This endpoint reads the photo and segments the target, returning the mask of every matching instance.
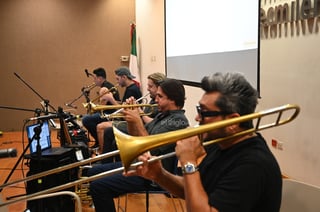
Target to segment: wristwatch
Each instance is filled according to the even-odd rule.
[[[185,174],[191,174],[197,171],[198,171],[198,166],[189,162],[188,162],[183,166],[182,167],[182,173]]]

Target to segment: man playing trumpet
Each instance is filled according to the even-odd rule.
[[[122,100],[122,102],[118,102],[114,97],[112,94],[108,93],[107,94],[102,96],[102,99],[107,102],[109,102],[114,105],[119,105],[126,102],[127,99],[131,97],[138,99],[142,97],[142,94],[140,89],[134,80],[135,76],[132,75],[130,71],[127,67],[121,67],[115,70],[116,78],[117,82],[120,86],[125,88],[125,91]],[[98,153],[102,153],[103,152],[104,136],[104,132],[106,128],[112,127],[112,120],[106,119],[105,120],[97,124],[96,128],[97,138],[99,146]],[[107,112],[110,113],[114,112],[114,110]]]
[[[148,104],[152,105],[156,104],[156,100],[155,100],[158,88],[161,82],[165,80],[166,76],[161,73],[158,72],[148,75],[147,80],[147,90],[150,97],[150,100]],[[103,153],[109,152],[117,149],[114,138],[113,128],[111,127],[107,127],[104,131],[104,137],[102,154]],[[140,116],[144,124],[146,124],[152,121],[154,117],[158,114],[158,108],[156,107],[145,107],[141,113],[149,114],[147,115]],[[118,122],[116,125],[120,130],[126,133],[128,132],[127,129],[127,122],[125,121],[121,121],[123,122]],[[103,162],[111,162],[115,159],[111,158],[106,158],[108,159],[103,160]],[[137,104],[135,100],[135,104]]]
[[[99,96],[100,96],[99,100],[99,104],[104,105],[112,105],[113,103],[103,98],[104,94],[108,93],[109,89],[114,89],[115,87],[113,84],[108,81],[107,80],[106,72],[104,68],[98,68],[93,71],[93,78],[95,85],[100,87],[99,92]],[[104,120],[101,118],[99,113],[95,113],[93,114],[84,116],[82,119],[82,123],[84,127],[88,130],[89,134],[95,139],[95,143],[92,147],[98,147],[98,142],[97,131],[96,126]],[[116,101],[120,101],[119,93],[116,89],[114,92],[111,92],[112,97],[113,96]]]
[[[87,128],[89,132],[95,140],[95,144],[93,148],[100,146],[99,151],[101,154],[102,148],[103,132],[106,127],[111,126],[108,119],[102,118],[99,112],[92,115],[85,116],[82,120],[83,125]],[[133,80],[134,76],[130,72],[128,68],[124,67],[121,67],[115,70],[116,78],[118,85],[125,88],[125,92],[122,99],[122,102],[128,98],[132,96],[139,99],[142,95],[139,87],[135,84]],[[118,92],[118,90],[114,96],[113,92],[107,92],[106,88],[101,87],[99,93],[103,94],[100,98],[100,103],[103,105],[116,105],[121,104]],[[94,80],[96,84],[102,86],[106,79],[106,74],[104,70],[100,68],[93,71],[94,75]],[[111,113],[116,110],[104,111],[107,113]]]

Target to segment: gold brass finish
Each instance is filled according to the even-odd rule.
[[[145,152],[169,144],[173,143],[179,140],[204,133],[212,130],[226,127],[235,124],[256,119],[258,119],[257,123],[255,128],[249,129],[238,133],[226,138],[221,138],[213,141],[209,144],[224,141],[231,138],[252,133],[253,132],[285,124],[291,121],[299,114],[300,108],[296,105],[289,105],[289,104],[280,107],[250,114],[234,118],[208,124],[203,125],[196,127],[183,129],[165,133],[147,136],[133,136],[127,135],[122,132],[116,128],[114,128],[114,133],[117,146],[120,152],[120,157],[123,164],[125,170],[128,170],[132,161]],[[260,122],[262,117],[278,113],[276,121],[270,124],[266,124],[260,127]],[[281,119],[283,112],[289,110],[294,110],[294,113],[289,118],[282,120]]]
[[[140,116],[147,116],[151,115],[154,111],[154,108],[159,106],[156,104],[135,104],[131,105],[93,105],[91,109],[92,111],[97,112],[95,111],[100,111],[116,109],[121,109],[111,114],[100,114],[101,118],[107,118],[111,119],[118,118],[122,118],[124,117],[121,111],[126,108],[146,107],[150,107],[151,109],[149,113],[143,113],[145,112],[140,113]]]
[[[235,118],[199,126],[155,135],[145,136],[130,136],[123,133],[113,126],[116,141],[118,146],[118,150],[100,155],[96,157],[73,163],[50,170],[26,177],[26,178],[7,183],[0,186],[0,190],[10,185],[16,184],[20,182],[25,182],[76,167],[93,162],[101,160],[108,157],[120,154],[121,159],[124,167],[121,167],[71,182],[21,197],[18,197],[0,204],[0,207],[14,203],[19,201],[31,199],[40,195],[54,192],[75,186],[117,173],[120,173],[127,170],[131,167],[135,167],[142,164],[142,162],[138,162],[131,164],[133,160],[143,153],[150,150],[172,143],[185,138],[201,134],[213,130],[248,121],[257,119],[254,127],[227,137],[220,138],[203,143],[204,146],[210,145],[218,142],[222,142],[235,137],[244,135],[289,123],[297,117],[300,111],[300,107],[298,105],[289,104],[278,107],[259,112],[246,115]],[[268,124],[264,124],[260,126],[262,117],[263,117],[275,114],[276,118],[274,122]],[[151,162],[174,156],[176,152],[173,152],[155,157],[148,161]],[[290,116],[282,117],[286,111],[290,112]]]
[[[89,102],[87,103],[82,103],[84,107],[84,108],[88,109],[96,105],[92,102],[94,102],[101,98],[102,96],[111,92],[112,93],[116,92],[118,90],[117,87],[119,86],[115,86],[113,87],[112,87],[106,91],[104,92],[100,95],[95,98]],[[90,90],[95,87],[95,86],[90,89],[88,90]]]
[[[151,115],[154,111],[156,109],[153,109],[159,105],[155,104],[140,104],[139,102],[147,99],[147,96],[151,94],[148,93],[147,94],[140,98],[136,100],[135,101],[136,104],[126,105],[127,104],[117,105],[96,105],[92,103],[90,104],[90,108],[86,108],[91,110],[89,112],[91,113],[100,112],[100,117],[109,119],[122,118],[124,117],[121,112],[123,110],[126,108],[145,107],[150,107],[151,109],[149,113],[140,113],[140,116],[147,116]],[[115,110],[113,109],[117,109],[116,111],[110,114],[106,114],[102,111],[107,110]]]

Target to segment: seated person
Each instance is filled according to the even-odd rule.
[[[130,71],[127,67],[121,67],[116,70],[115,69],[116,79],[117,81],[120,86],[126,88],[122,99],[122,103],[124,103],[128,98],[133,97],[137,99],[141,98],[142,96],[140,89],[137,85],[137,84],[134,80],[135,76],[132,75]],[[99,146],[98,153],[101,154],[103,150],[104,136],[104,130],[109,127],[112,127],[112,121],[108,120],[105,120],[97,125],[97,133]],[[113,95],[108,94],[103,96],[104,100],[112,103],[115,105],[119,105],[119,103],[114,99]]]
[[[156,72],[157,73],[150,74],[147,78],[147,90],[149,93],[151,100],[150,98],[149,104],[151,105],[156,104],[156,103],[155,99],[157,90],[160,83],[166,78],[164,74]],[[110,152],[111,151],[116,150],[116,146],[114,140],[113,128],[111,127],[107,127],[104,131],[104,141],[102,149],[102,153]],[[141,116],[141,118],[145,124],[149,123],[156,116],[158,112],[158,108],[157,107],[149,108],[151,107],[147,107],[142,111],[146,114],[152,113],[149,115]],[[114,122],[114,125],[122,131],[126,133],[128,132],[127,129],[127,124],[124,120],[120,122]],[[103,162],[111,162],[115,159],[111,158],[106,158],[108,159],[103,160]]]
[[[187,118],[185,117],[183,108],[185,100],[185,92],[183,84],[180,81],[172,79],[166,79],[159,85],[155,99],[158,105],[159,112],[155,118],[150,122],[148,124],[144,125],[137,108],[124,110],[125,119],[128,123],[128,130],[130,134],[143,136],[167,132],[185,128],[189,125]],[[150,186],[152,182],[138,176],[126,177],[121,174],[116,174],[95,180],[90,183],[90,193],[93,199],[96,212],[108,211],[109,212],[115,211],[114,200],[112,199],[121,195],[130,192],[144,191],[150,189],[163,190],[157,186]],[[88,175],[91,176],[99,173],[117,168],[122,166],[121,162],[114,162],[94,166],[88,170]],[[176,158],[168,158],[161,161],[163,165],[168,172],[174,172],[176,165]],[[152,151],[151,154],[156,155],[162,155],[174,151],[175,144],[171,144]]]
[[[245,130],[253,128],[253,120],[237,123],[218,129],[209,130],[201,135],[195,136],[177,141],[175,151],[181,165],[183,176],[174,175],[164,169],[159,161],[148,163],[151,154],[145,153],[138,158],[144,163],[133,171],[127,172],[126,176],[141,176],[155,182],[174,195],[185,199],[187,211],[234,212],[276,212],[280,210],[282,187],[282,178],[279,166],[263,137],[259,133],[241,134]],[[196,118],[200,125],[218,122],[254,113],[258,100],[258,93],[240,73],[217,73],[202,79],[201,86],[204,92],[197,107],[198,114]],[[240,135],[204,147],[200,138],[208,141],[230,136],[235,134]]]
[[[106,70],[102,68],[98,68],[93,71],[94,77],[94,83],[98,86],[100,87],[99,94],[99,96],[101,96],[99,100],[100,100],[99,104],[104,105],[112,105],[113,103],[102,98],[105,93],[110,89],[115,87],[113,84],[108,81],[107,82]],[[96,127],[98,123],[100,123],[105,120],[101,118],[100,113],[99,114],[98,112],[93,114],[87,115],[82,118],[82,122],[83,126],[87,129],[89,134],[95,139],[95,144],[92,146],[97,148],[98,144],[97,131]],[[114,91],[116,92],[111,92],[112,97],[113,96],[116,101],[120,100],[118,91]]]

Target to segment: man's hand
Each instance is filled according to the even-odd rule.
[[[102,87],[99,91],[100,99],[100,103],[103,104],[107,104],[105,103],[110,102],[112,104],[117,104],[117,102],[114,98],[112,92],[108,92],[110,91],[105,87]]]
[[[159,176],[161,175],[162,169],[161,161],[157,160],[158,161],[148,162],[149,158],[150,159],[156,156],[150,156],[152,155],[148,152],[143,154],[138,157],[138,160],[143,162],[143,164],[138,166],[137,166],[135,170],[131,170],[123,174],[126,176],[133,176],[137,175],[143,177],[147,179],[156,181]]]
[[[205,150],[198,136],[194,136],[189,138],[177,141],[175,149],[177,157],[178,157],[179,161],[183,164],[187,162],[193,162],[199,164],[199,160],[201,160],[206,154]]]
[[[140,114],[141,112],[140,108],[135,106],[136,107],[129,108],[125,108],[122,112],[124,116],[124,118],[128,123],[137,124],[143,124],[141,120]],[[136,105],[136,101],[135,98],[131,97],[126,100],[126,105]]]

